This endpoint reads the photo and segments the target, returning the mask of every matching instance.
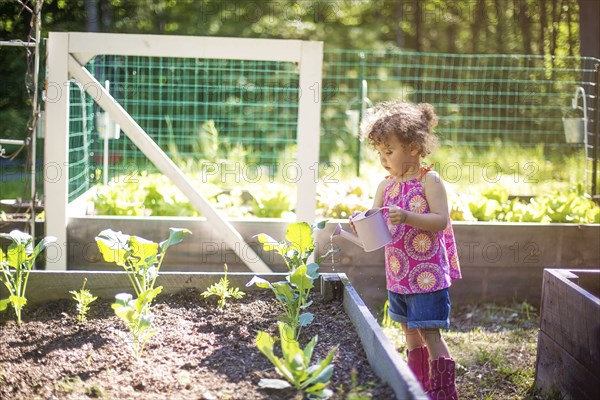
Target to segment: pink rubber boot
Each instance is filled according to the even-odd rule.
[[[430,378],[430,388],[426,391],[431,400],[457,400],[458,396],[455,385],[455,361],[449,358],[442,357],[431,361]]]
[[[422,388],[426,391],[428,391],[430,386],[429,377],[429,355],[427,347],[423,346],[424,347],[419,347],[407,352],[407,362],[409,367],[415,376],[421,384]]]

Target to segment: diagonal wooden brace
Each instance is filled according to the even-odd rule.
[[[69,54],[68,69],[70,75],[82,84],[85,90],[110,117],[120,125],[121,129],[129,138],[164,175],[168,177],[189,200],[194,207],[213,225],[217,234],[239,257],[251,271],[258,273],[266,273],[273,272],[245,241],[235,229],[209,202],[188,180],[185,175],[153,140],[91,74],[88,70],[79,63],[73,56]]]

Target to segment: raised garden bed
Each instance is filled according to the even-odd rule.
[[[600,250],[591,244],[600,242],[600,225],[517,223],[478,223],[456,222],[454,226],[463,274],[463,279],[454,283],[451,289],[454,305],[491,302],[508,304],[525,301],[539,307],[543,268],[589,268],[600,264]],[[93,239],[106,226],[154,240],[161,240],[161,233],[174,226],[190,229],[194,235],[180,245],[180,250],[170,255],[163,266],[164,271],[221,271],[224,262],[228,263],[231,271],[249,271],[236,254],[219,239],[216,230],[203,218],[137,217],[120,217],[71,215],[68,225],[68,270],[93,269],[115,269],[113,265],[104,262]],[[366,253],[361,248],[342,238],[335,238],[333,245],[341,250],[333,259],[327,258],[320,264],[321,272],[341,272],[346,273],[365,302],[374,310],[381,307],[386,298],[383,250]],[[253,237],[258,232],[264,232],[276,238],[284,235],[288,221],[277,219],[232,219],[231,223],[259,256],[276,272],[286,271],[280,257],[272,252],[263,252]],[[324,229],[316,233],[316,255],[323,255],[332,245],[330,237],[338,222],[348,229],[347,220],[330,220]]]
[[[569,270],[547,269],[544,274],[541,314],[536,367],[536,385],[543,392],[549,394],[560,393],[560,398],[573,399],[591,399],[600,397],[600,344],[599,340],[600,330],[600,270]]]
[[[122,327],[108,304],[117,292],[130,291],[130,283],[123,272],[58,272],[32,271],[28,286],[28,298],[23,325],[19,329],[9,313],[1,314],[3,335],[0,339],[0,398],[50,398],[79,399],[87,397],[134,398],[146,399],[161,398],[247,399],[302,398],[301,393],[288,389],[282,392],[258,388],[259,378],[277,378],[273,367],[254,345],[257,330],[266,330],[272,333],[275,328],[274,316],[280,312],[271,292],[243,287],[253,274],[228,274],[231,285],[249,292],[244,299],[229,301],[224,311],[217,310],[213,301],[201,299],[199,293],[218,280],[223,274],[179,273],[162,272],[156,283],[165,287],[156,304],[156,323],[162,332],[150,340],[140,361],[136,361],[111,329]],[[345,276],[341,274],[324,274],[313,294],[315,321],[303,331],[301,342],[316,334],[320,335],[314,358],[322,358],[335,345],[339,345],[331,385],[335,398],[345,398],[351,390],[372,394],[374,398],[424,398],[424,393]],[[88,323],[79,326],[75,319],[75,305],[68,292],[79,288],[85,276],[88,280],[87,288],[102,299],[93,304]],[[264,276],[269,280],[281,280],[281,273]],[[356,382],[352,383],[352,370],[356,370]]]

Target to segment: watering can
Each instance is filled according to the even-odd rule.
[[[342,229],[341,224],[338,224],[331,237],[340,236],[354,243],[363,248],[365,252],[370,252],[379,249],[392,241],[392,237],[381,211],[390,207],[383,207],[381,208],[375,208],[362,212],[351,218],[358,236]]]

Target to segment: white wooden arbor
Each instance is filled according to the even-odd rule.
[[[294,62],[299,65],[299,81],[300,91],[297,129],[297,159],[300,175],[297,184],[297,196],[296,213],[298,221],[314,222],[316,203],[316,180],[313,172],[319,161],[321,87],[323,42],[288,40],[123,34],[91,33],[66,33],[50,32],[47,45],[46,118],[46,139],[44,159],[44,179],[46,234],[57,237],[56,254],[48,256],[46,270],[67,270],[68,183],[69,101],[69,79],[73,78],[81,83],[86,91],[109,116],[120,125],[122,130],[156,167],[174,183],[215,229],[222,239],[253,272],[270,272],[270,268],[259,258],[249,246],[241,246],[245,241],[228,221],[210,204],[200,191],[191,185],[184,174],[92,75],[84,66],[95,55],[126,55],[156,57],[202,58]],[[316,87],[320,96],[313,96]]]

